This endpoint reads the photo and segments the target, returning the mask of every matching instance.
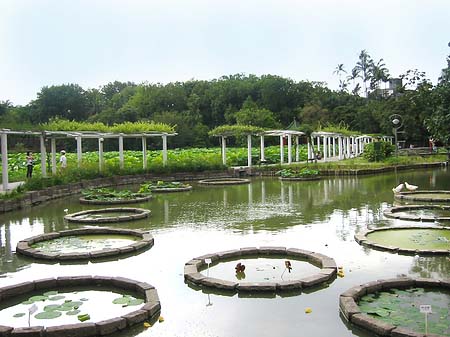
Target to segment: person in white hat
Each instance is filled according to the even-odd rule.
[[[61,154],[60,158],[59,162],[60,160],[60,165],[61,169],[65,169],[67,166],[67,161],[66,154],[65,150],[61,150]]]

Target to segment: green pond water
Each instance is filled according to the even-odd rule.
[[[371,233],[367,235],[368,239],[379,244],[393,246],[401,248],[414,249],[446,249],[450,250],[450,229],[395,229],[391,230],[385,230]]]
[[[105,249],[106,248],[117,248],[126,246],[135,242],[138,238],[128,235],[117,235],[113,234],[103,235],[96,234],[94,235],[67,236],[51,240],[43,241],[32,245],[32,248],[36,248],[43,252],[50,253],[58,253],[87,252]]]
[[[305,261],[288,259],[284,258],[251,258],[222,262],[213,266],[209,270],[203,270],[202,273],[211,277],[223,279],[231,281],[254,282],[271,282],[293,280],[297,280],[303,277],[310,276],[319,272],[321,269]],[[243,273],[236,273],[235,268],[238,262],[244,265],[245,269]],[[286,268],[285,261],[289,261],[291,264],[291,270]]]
[[[149,201],[135,206],[151,210],[151,216],[145,219],[108,225],[114,227],[149,230],[155,238],[154,248],[123,259],[77,263],[45,263],[15,254],[17,241],[46,232],[80,228],[85,225],[64,221],[65,209],[72,213],[83,210],[104,208],[104,206],[81,205],[76,195],[27,209],[0,214],[0,287],[28,280],[59,276],[92,275],[123,276],[152,284],[157,288],[161,302],[164,321],[146,330],[140,325],[131,331],[123,332],[119,336],[194,336],[198,337],[273,336],[296,337],[303,335],[318,337],[372,335],[345,325],[339,315],[339,294],[355,285],[379,279],[403,276],[444,278],[450,276],[450,261],[447,257],[419,256],[405,256],[379,251],[362,246],[354,241],[354,234],[365,229],[397,225],[414,225],[418,222],[384,219],[383,211],[394,204],[392,188],[405,181],[425,189],[450,189],[450,172],[443,168],[429,170],[400,171],[374,176],[346,177],[332,177],[317,181],[301,182],[287,182],[272,178],[251,178],[251,184],[230,186],[201,186],[194,182],[190,193],[159,194]],[[184,283],[183,269],[186,262],[195,257],[210,253],[244,247],[255,247],[278,246],[299,248],[319,252],[334,258],[338,266],[343,266],[345,277],[337,279],[328,286],[294,295],[279,294],[272,297],[241,297],[237,294],[208,293]],[[9,319],[0,319],[0,324],[10,323]],[[304,310],[309,307],[313,312],[305,315]],[[136,191],[140,186],[125,186]],[[233,266],[228,271],[233,278]]]
[[[450,292],[437,289],[410,288],[401,290],[397,289],[367,295],[361,298],[358,304],[361,310],[371,316],[382,321],[412,330],[419,333],[425,333],[425,314],[420,312],[420,305],[431,305],[431,313],[427,315],[428,333],[432,333],[444,336],[450,336]]]
[[[35,293],[31,296],[25,296],[20,298],[20,302],[9,301],[1,304],[0,318],[0,322],[9,326],[18,327],[24,327],[28,326],[29,310],[35,304],[37,308],[36,311],[30,315],[30,326],[36,326],[37,325],[46,327],[67,324],[76,324],[82,321],[87,322],[94,322],[117,317],[136,310],[143,305],[143,300],[127,294],[123,294],[113,291],[86,290],[68,291],[50,291],[42,293]],[[79,321],[79,316],[84,316],[89,315],[88,319]]]
[[[121,216],[126,216],[133,215],[137,214],[135,212],[127,211],[110,211],[112,212],[104,211],[106,212],[101,212],[91,213],[80,215],[75,216],[76,219],[82,219],[86,220],[90,219],[109,218]]]

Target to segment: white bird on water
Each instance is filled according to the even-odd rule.
[[[418,189],[418,186],[414,185],[411,185],[406,182],[405,183],[406,188],[410,191],[414,191]]]
[[[404,184],[402,183],[400,184],[396,187],[392,188],[392,190],[394,193],[395,194],[399,193],[404,188]]]

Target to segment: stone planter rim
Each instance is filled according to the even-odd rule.
[[[192,186],[190,184],[189,186],[183,187],[165,188],[155,188],[151,189],[151,192],[154,193],[166,193],[179,192],[183,192],[192,190]]]
[[[250,179],[240,178],[214,178],[210,179],[207,179],[199,180],[198,183],[204,185],[231,185],[248,184],[250,183]]]
[[[310,177],[279,177],[279,180],[284,181],[311,181],[323,179],[322,178],[321,176],[312,176]]]
[[[86,227],[77,229],[63,231],[59,232],[47,233],[24,239],[18,242],[16,248],[16,252],[26,256],[38,259],[61,261],[91,260],[97,258],[116,258],[130,253],[144,250],[152,247],[154,243],[154,237],[148,232],[138,230],[117,228],[99,227],[92,228]],[[46,241],[66,236],[89,235],[101,235],[103,234],[127,235],[139,238],[141,240],[134,241],[128,245],[116,248],[112,248],[97,250],[88,252],[72,253],[62,253],[56,254],[52,253],[48,253],[32,247],[32,244],[39,242]]]
[[[439,202],[450,202],[450,190],[423,190],[419,191],[414,191],[402,192],[394,194],[394,198],[400,200],[414,201]],[[420,194],[448,194],[448,198],[440,198],[424,197],[420,197]]]
[[[367,230],[359,233],[355,234],[354,239],[360,244],[374,249],[396,253],[410,255],[450,255],[450,249],[413,249],[390,246],[386,246],[370,240],[368,237],[369,234],[380,231],[396,230],[419,229],[429,229],[450,230],[450,228],[442,226],[401,226],[381,227],[374,229]]]
[[[145,202],[149,200],[153,197],[151,194],[147,195],[140,193],[135,193],[136,197],[131,199],[115,200],[93,200],[87,199],[83,197],[80,197],[79,200],[81,204],[103,205],[116,205],[125,204],[140,203]]]
[[[130,221],[147,218],[150,215],[151,211],[147,209],[140,208],[124,207],[118,208],[110,208],[94,209],[81,211],[74,213],[65,215],[64,219],[70,222],[85,223],[95,224],[96,223],[102,223],[123,222]],[[120,216],[110,217],[104,217],[93,219],[87,219],[79,218],[79,216],[84,215],[100,213],[108,213],[111,212],[127,212],[132,214]]]
[[[142,306],[131,312],[118,317],[113,317],[97,322],[88,322],[45,327],[39,326],[32,326],[31,328],[38,328],[40,332],[39,336],[43,337],[50,336],[55,336],[55,329],[58,329],[59,335],[82,336],[87,337],[105,335],[126,329],[147,320],[153,320],[159,317],[161,307],[159,297],[156,289],[150,284],[122,277],[88,276],[68,276],[62,277],[35,280],[0,288],[1,297],[0,302],[4,299],[14,297],[15,295],[5,297],[4,293],[7,288],[10,291],[15,289],[21,295],[37,291],[56,290],[72,287],[85,287],[98,285],[138,294],[144,298],[144,302]],[[20,333],[20,329],[29,327],[16,328],[7,326],[1,326],[5,330],[9,330],[11,334]]]
[[[441,283],[441,280],[428,278],[421,278],[399,277],[398,278],[386,279],[369,282],[364,284],[355,286],[340,294],[339,305],[340,312],[343,314],[344,319],[353,324],[363,328],[378,335],[383,331],[383,336],[394,336],[397,329],[401,329],[402,333],[401,336],[408,337],[417,337],[419,334],[424,335],[423,333],[414,331],[410,329],[386,323],[370,316],[360,310],[358,304],[360,298],[367,294],[375,293],[381,290],[385,290],[393,288],[398,288],[402,289],[414,287],[433,288],[439,288],[450,289],[450,280],[446,280]],[[367,317],[367,323],[361,317]],[[432,334],[436,337],[441,336]]]
[[[298,290],[321,285],[327,284],[336,277],[337,267],[334,259],[325,255],[315,252],[293,248],[286,249],[285,247],[247,247],[223,252],[213,253],[194,258],[189,261],[185,264],[184,276],[187,283],[193,284],[197,286],[212,289],[231,291],[236,293],[261,293],[268,292],[277,293],[285,291]],[[306,259],[310,263],[321,268],[317,273],[303,277],[297,280],[269,282],[236,282],[208,277],[201,273],[206,265],[205,259],[211,258],[213,264],[223,261],[232,261],[251,256],[266,257],[275,256],[293,260]]]
[[[399,215],[395,213],[406,211],[426,209],[437,209],[450,211],[450,206],[438,205],[404,205],[402,206],[397,206],[386,209],[383,212],[384,216],[391,218],[394,218],[402,220],[417,221],[429,222],[442,221],[450,221],[450,216],[443,217],[441,216],[426,216],[404,215]]]

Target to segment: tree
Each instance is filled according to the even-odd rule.
[[[372,74],[371,71],[373,67],[373,61],[371,57],[369,55],[366,50],[362,50],[360,53],[359,57],[359,61],[357,62],[355,66],[352,70],[352,75],[356,75],[354,76],[357,77],[361,78],[366,99],[368,96],[368,92],[367,83],[370,79]]]
[[[236,123],[242,125],[247,125],[258,126],[264,128],[270,128],[274,129],[280,127],[280,123],[276,120],[273,112],[267,109],[263,108],[259,108],[257,104],[253,101],[250,95],[243,104],[241,109],[234,114],[235,115]]]
[[[345,91],[347,89],[348,85],[348,80],[347,78],[344,82],[342,79],[342,74],[345,73],[346,75],[347,71],[344,69],[344,65],[339,63],[333,72],[333,74],[337,75],[339,79],[339,87],[341,91]]]

